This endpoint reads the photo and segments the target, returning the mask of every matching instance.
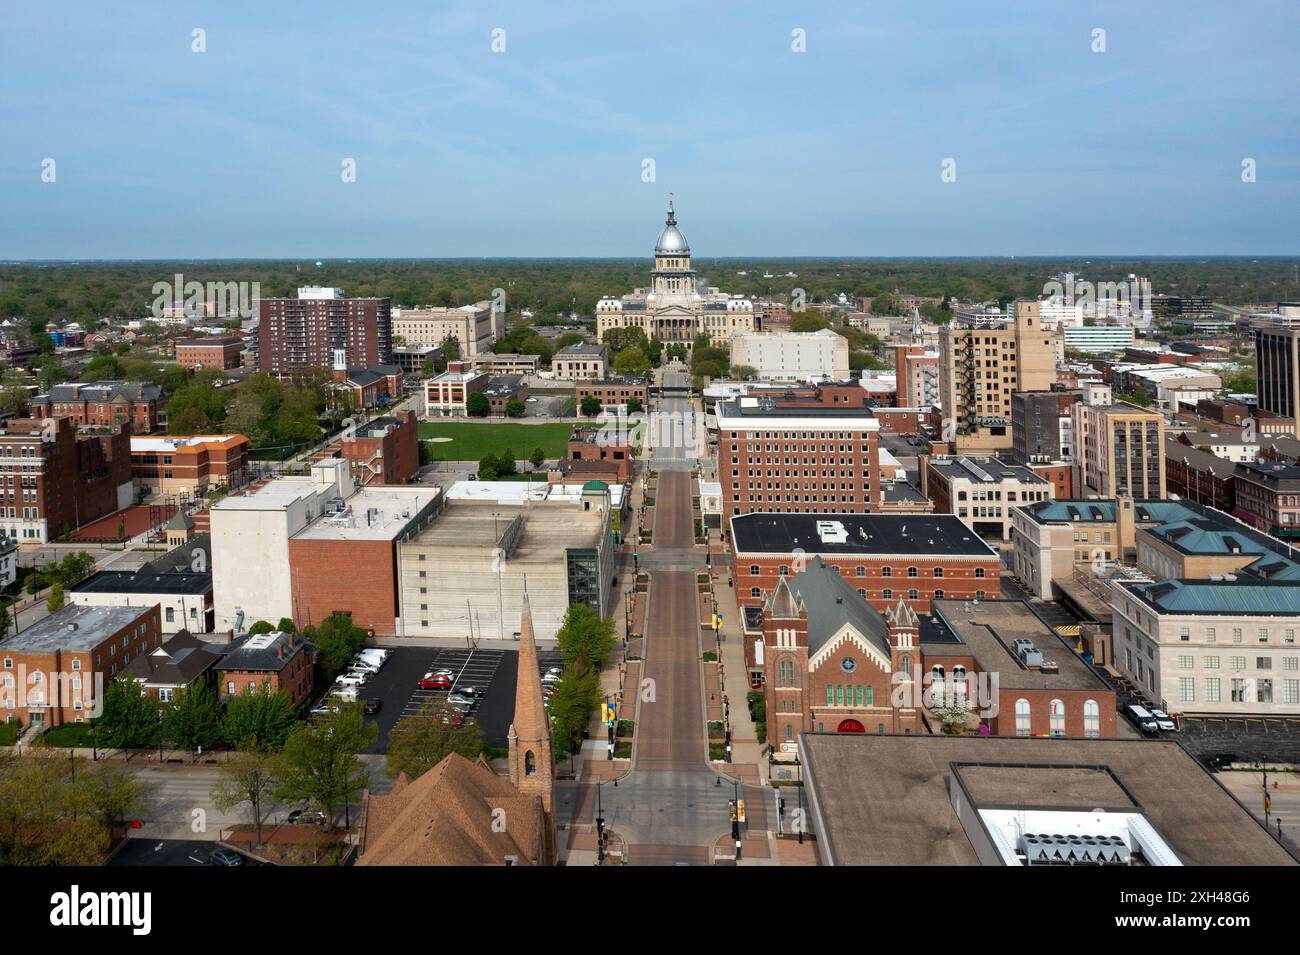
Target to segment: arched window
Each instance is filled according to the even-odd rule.
[[[919,591],[916,589],[910,589],[908,592],[908,599],[915,602],[919,597]]]
[[[931,667],[931,687],[933,698],[935,704],[943,704],[946,695],[945,670],[941,665],[936,665]]]
[[[780,565],[778,569],[779,576],[787,576],[789,573],[789,567],[786,565]]]
[[[857,577],[866,577],[866,569],[864,566],[860,565],[856,567],[855,572]]]
[[[936,578],[942,578],[944,575],[944,567],[934,567],[933,570],[933,576]]]
[[[1054,735],[1065,735],[1065,709],[1063,701],[1059,699],[1052,699],[1049,704],[1049,731]]]
[[[978,579],[983,579],[985,576],[985,570],[982,566],[975,569],[975,577]]]
[[[760,572],[759,565],[750,565],[750,576],[757,576]]]
[[[888,601],[892,599],[893,593],[892,589],[887,588],[882,591],[882,596],[884,600]]]
[[[883,577],[892,577],[892,567],[884,566],[881,572]]]
[[[536,762],[534,752],[528,749],[525,754],[525,775],[528,776],[534,775],[536,771]]]
[[[1096,738],[1100,736],[1100,715],[1098,703],[1094,700],[1085,700],[1083,709],[1084,717],[1084,736]]]
[[[907,576],[910,578],[914,578],[918,577],[919,572],[917,567],[913,566],[909,566],[907,569]]]
[[[1015,714],[1016,736],[1029,736],[1031,733],[1031,718],[1030,705],[1027,699],[1021,698],[1016,701],[1015,706]]]
[[[944,595],[944,591],[941,589],[936,589],[934,592],[934,599],[943,599]]]
[[[965,667],[961,665],[954,665],[952,673],[953,692],[955,698],[960,701],[964,701],[967,697],[967,692],[968,688],[966,682],[967,672]]]

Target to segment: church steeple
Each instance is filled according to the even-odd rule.
[[[552,816],[554,787],[552,735],[550,720],[545,708],[530,605],[525,592],[521,615],[515,710],[508,734],[509,753],[508,762],[511,783],[522,792],[540,794],[548,817]]]

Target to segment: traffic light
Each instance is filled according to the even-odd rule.
[[[734,801],[729,801],[729,818],[732,823],[738,822],[738,809],[737,802],[733,800]]]
[[[745,807],[745,803],[744,799],[739,799],[737,803],[736,821],[742,823],[746,822]]]

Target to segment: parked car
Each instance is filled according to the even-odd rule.
[[[339,705],[327,702],[321,702],[311,709],[310,713],[314,716],[319,716],[328,715],[339,711]]]
[[[1215,769],[1224,769],[1239,761],[1238,755],[1227,752],[1214,754],[1205,758],[1207,765]]]
[[[244,864],[244,860],[243,856],[232,850],[225,848],[217,848],[210,853],[209,860],[213,865],[222,866],[240,866]]]
[[[456,729],[461,728],[464,724],[465,718],[465,714],[461,712],[454,712],[445,712],[442,717],[442,722]]]
[[[476,703],[476,699],[471,696],[467,696],[457,691],[452,691],[448,697],[448,702],[455,708],[462,711],[467,712],[473,708]]]
[[[364,700],[364,713],[368,715],[372,715],[380,712],[382,705],[382,700],[375,698]]]
[[[480,699],[484,695],[471,686],[455,686],[455,692],[463,696],[467,697],[476,701]]]
[[[553,686],[561,682],[562,676],[548,673],[541,677],[541,682],[544,687]]]
[[[1144,732],[1153,734],[1157,732],[1159,727],[1155,717],[1143,707],[1132,703],[1127,708],[1128,717]]]
[[[1163,711],[1158,709],[1151,709],[1150,714],[1155,720],[1159,729],[1165,731],[1176,731],[1177,727],[1175,723],[1169,715]]]
[[[353,671],[360,671],[372,675],[379,671],[378,665],[366,659],[358,657],[351,661],[348,666],[348,670]]]
[[[374,665],[376,669],[380,669],[386,663],[389,656],[389,651],[378,648],[366,648],[358,653],[356,659],[369,663]]]
[[[342,687],[360,687],[366,682],[367,678],[365,674],[354,672],[347,672],[338,676],[335,681],[335,684]]]
[[[330,692],[330,698],[345,702],[355,702],[358,698],[357,687],[353,686],[335,686]],[[338,707],[332,707],[335,711]]]
[[[287,822],[294,825],[301,824],[305,824],[324,825],[327,821],[324,813],[318,810],[314,810],[306,808],[300,808],[290,812],[287,817]]]
[[[452,685],[452,679],[448,674],[429,672],[424,675],[421,679],[417,681],[417,686],[423,689],[436,690],[450,690]]]

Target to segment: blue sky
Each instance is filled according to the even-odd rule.
[[[1300,5],[1291,0],[1108,2],[655,2],[171,2],[9,3],[0,36],[0,259],[194,257],[646,256],[659,227],[666,193],[675,192],[682,228],[697,255],[1296,254],[1300,187]],[[190,51],[195,27],[206,30],[207,53]],[[357,182],[341,182],[343,159],[356,159]],[[1257,161],[1257,182],[1240,180],[1244,158]],[[956,182],[940,181],[945,158],[956,159]],[[56,160],[56,182],[40,181],[45,158]],[[1106,52],[1091,51],[1094,27],[1105,29]],[[794,29],[806,31],[806,53],[791,52]],[[505,53],[491,51],[494,28],[505,30]],[[655,182],[641,181],[645,158],[655,161]]]

